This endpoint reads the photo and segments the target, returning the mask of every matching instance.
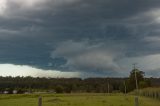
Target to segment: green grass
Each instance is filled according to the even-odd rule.
[[[33,94],[31,95],[0,95],[0,106],[38,106],[38,97],[41,96],[42,96],[43,100],[43,106],[134,106],[134,96],[125,96],[120,94],[112,95],[109,96],[104,94],[58,94],[60,95],[56,94],[55,95],[51,94],[47,94],[39,95]],[[160,106],[160,101],[148,98],[142,97],[139,98],[140,104],[140,106]]]
[[[156,99],[160,100],[160,88],[147,88],[139,90],[139,95],[145,96],[148,97],[155,99]]]

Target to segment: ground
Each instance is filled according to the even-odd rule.
[[[134,106],[134,96],[129,95],[115,94],[109,94],[111,95],[103,94],[40,94],[42,95],[36,94],[33,94],[29,95],[0,95],[0,105],[3,106],[38,106],[38,99],[40,95],[42,98],[43,105],[41,106]],[[139,97],[140,106],[160,106],[160,101],[148,98],[143,97]]]

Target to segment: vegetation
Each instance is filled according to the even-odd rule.
[[[141,89],[146,88],[151,86],[151,82],[150,79],[145,78],[144,75],[145,73],[144,72],[137,69],[133,69],[131,72],[129,77],[126,82],[128,82],[126,84],[128,93],[129,92],[134,90],[135,88],[136,90],[136,81],[135,76],[137,79],[137,84],[139,89]]]
[[[40,95],[43,99],[43,106],[83,106],[134,106],[134,96],[132,96],[120,94],[120,92],[125,92],[125,91],[129,92],[134,91],[136,87],[135,78],[137,78],[137,82],[138,86],[141,90],[139,90],[139,95],[141,95],[140,100],[140,105],[143,106],[158,106],[160,105],[160,101],[159,101],[155,99],[160,99],[160,89],[156,88],[150,88],[144,89],[144,88],[155,85],[158,86],[160,85],[159,83],[160,79],[154,78],[148,78],[148,79],[144,77],[144,72],[141,71],[137,69],[133,69],[130,74],[129,78],[89,78],[85,79],[77,78],[47,78],[19,77],[0,77],[0,92],[3,93],[7,90],[9,94],[13,93],[16,89],[17,93],[21,93],[21,95],[16,94],[12,95],[0,95],[0,104],[4,106],[17,106],[21,105],[28,106],[36,106],[38,102],[38,98]],[[33,94],[24,94],[25,92],[31,93]],[[49,94],[44,94],[44,93],[48,93]],[[59,94],[59,93],[63,93],[64,94]],[[66,94],[69,93],[71,94]],[[147,98],[150,97],[152,98]]]
[[[116,91],[120,92],[120,87],[123,82],[124,79],[120,78],[90,78],[86,79],[76,78],[42,78],[24,77],[0,77],[0,91],[2,92],[7,90],[8,91],[11,93],[10,91],[17,90],[18,90],[18,93],[29,92],[35,92],[44,91],[53,92],[62,93],[81,92],[99,93],[105,93],[110,89],[109,91],[112,92],[112,91]],[[110,87],[108,89],[108,83]]]
[[[160,88],[146,88],[144,89],[140,89],[139,91],[139,95],[152,98],[155,99],[156,99],[160,100]]]
[[[38,97],[41,96],[42,96],[42,102],[43,106],[134,106],[134,97],[132,96],[125,96],[121,94],[116,94],[108,96],[107,94],[94,94],[92,93],[88,94],[84,93],[86,94],[47,94],[39,95],[35,94],[29,95],[0,95],[0,104],[3,106],[38,106]],[[160,101],[151,99],[150,98],[140,97],[140,106],[160,106]]]
[[[133,69],[130,74],[129,78],[89,78],[85,79],[77,78],[42,78],[36,77],[38,78],[28,77],[0,77],[0,92],[3,93],[4,91],[8,91],[8,93],[13,93],[13,90],[17,90],[17,93],[32,92],[48,92],[65,93],[69,93],[73,92],[78,93],[104,93],[111,92],[109,93],[116,92],[125,92],[125,87],[126,85],[126,91],[129,92],[133,91],[136,87],[135,82],[135,73],[136,71],[137,79],[137,80],[139,88],[144,88],[152,86],[150,85],[154,86],[154,81],[157,84],[158,81],[160,81],[160,79],[148,78],[148,79],[144,77],[144,72],[140,71],[137,69]],[[124,83],[125,81],[125,86],[124,87]]]

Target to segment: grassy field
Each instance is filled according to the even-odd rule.
[[[43,106],[134,106],[134,96],[125,96],[120,94],[112,95],[109,96],[104,94],[62,94],[43,94],[41,95],[33,94],[31,95],[0,95],[0,106],[38,106],[38,97],[41,96],[42,96],[43,100]],[[141,96],[139,100],[140,102],[140,106],[160,106],[160,101],[148,98],[142,97]]]
[[[155,99],[156,99],[160,100],[160,88],[147,88],[139,90],[139,95],[145,96],[148,97]]]

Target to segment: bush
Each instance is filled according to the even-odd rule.
[[[55,92],[58,93],[63,93],[64,91],[64,90],[63,86],[59,85],[57,87],[56,85]]]

